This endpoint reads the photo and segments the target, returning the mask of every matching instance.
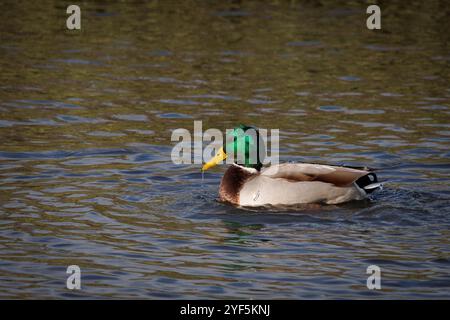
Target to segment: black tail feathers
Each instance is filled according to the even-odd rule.
[[[376,190],[381,189],[382,185],[380,182],[379,184],[376,174],[372,172],[371,172],[366,175],[356,180],[355,183],[368,194],[369,194]]]

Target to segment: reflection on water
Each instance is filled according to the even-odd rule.
[[[36,7],[31,3],[4,1],[0,5],[0,180],[0,298],[96,297],[133,298],[449,298],[450,162],[449,8],[444,0],[404,5],[382,2],[382,32],[365,29],[365,8],[351,2],[341,6],[317,2],[218,2],[184,1],[176,6],[165,1],[99,4],[82,2],[82,31],[65,31],[65,7],[48,0]],[[387,187],[372,200],[338,206],[309,206],[300,208],[248,210],[230,207],[216,201],[217,189],[224,167],[201,176],[198,166],[178,166],[170,163],[171,131],[177,128],[193,129],[193,120],[203,120],[203,128],[233,128],[238,122],[280,130],[281,161],[308,161],[380,167],[380,178],[388,181]],[[74,263],[82,269],[82,291],[65,290],[66,268]],[[376,292],[366,289],[366,268],[373,263],[382,268],[382,290]]]

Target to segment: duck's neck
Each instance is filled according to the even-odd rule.
[[[251,178],[259,174],[258,170],[251,168],[247,168],[234,164],[232,164],[227,170],[224,175],[221,181],[219,192],[219,196],[221,201],[229,202],[235,204],[239,204],[239,194],[245,182]]]

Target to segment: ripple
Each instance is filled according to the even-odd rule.
[[[67,64],[72,65],[72,64],[79,65],[101,65],[103,64],[97,61],[80,59],[52,59],[54,60],[50,60],[50,61]]]
[[[98,118],[93,118],[77,116],[69,115],[59,115],[55,118],[64,122],[73,123],[89,123],[93,124],[102,123],[108,122],[109,121],[104,119]]]
[[[325,106],[321,106],[317,108],[319,110],[329,112],[342,112],[346,110],[346,108],[341,106],[331,105],[327,105]]]
[[[167,50],[154,50],[149,53],[151,56],[158,57],[166,57],[171,56],[174,54],[171,51]]]
[[[194,95],[186,96],[187,98],[198,99],[212,99],[229,101],[233,101],[240,100],[240,98],[234,96],[217,94],[201,94],[197,95]]]
[[[361,81],[361,78],[356,76],[349,75],[347,76],[341,76],[337,78],[344,81]]]
[[[193,117],[191,116],[186,114],[178,113],[165,113],[157,115],[159,118],[172,119],[189,119]]]
[[[334,105],[325,105],[317,108],[318,110],[328,112],[342,112],[346,114],[372,114],[372,115],[385,113],[385,111],[383,110],[377,109],[379,110],[373,109],[368,109],[366,110],[362,109],[358,109],[348,108],[340,106]]]
[[[192,100],[180,99],[161,99],[157,101],[161,102],[160,103],[176,105],[197,106],[195,105],[207,106],[211,106],[214,104],[207,102],[201,102]]]
[[[292,41],[287,43],[288,46],[299,47],[318,47],[322,46],[322,43],[319,41],[315,40],[312,40],[308,41]]]
[[[148,117],[146,115],[132,114],[122,114],[120,115],[113,115],[112,117],[120,120],[135,121],[148,121]]]
[[[101,131],[94,131],[86,133],[91,136],[104,137],[118,137],[125,136],[125,134],[115,132]]]

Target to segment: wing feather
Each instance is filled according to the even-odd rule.
[[[330,183],[339,186],[347,186],[351,184],[361,177],[367,175],[369,171],[339,166],[334,166],[315,164],[298,163],[292,164],[289,163],[285,164],[274,165],[262,170],[261,174],[273,178],[279,178],[297,181],[320,181]]]

